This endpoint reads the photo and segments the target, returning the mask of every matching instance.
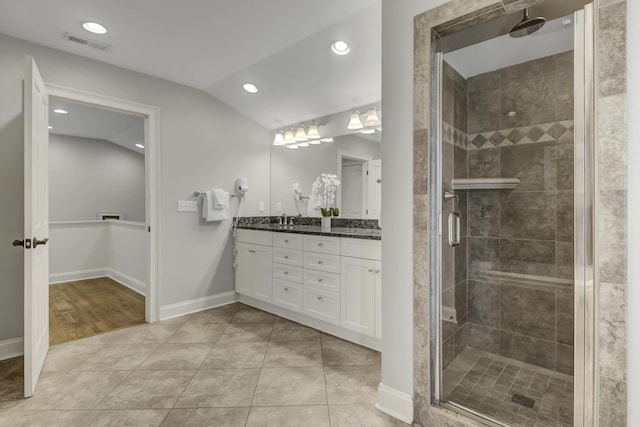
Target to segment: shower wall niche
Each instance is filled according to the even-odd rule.
[[[517,178],[521,181],[515,189],[455,191],[459,198],[458,210],[461,216],[461,244],[453,248],[443,241],[442,302],[442,359],[444,370],[468,347],[569,375],[573,375],[573,155],[573,52],[569,51],[465,78],[445,62],[443,66],[442,127],[443,190],[452,191],[452,178]],[[444,236],[447,232],[446,218],[454,207],[453,199],[443,202]]]

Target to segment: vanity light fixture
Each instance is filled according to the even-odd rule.
[[[247,82],[242,85],[242,86],[245,91],[249,93],[254,94],[258,92],[258,89],[256,85],[252,83],[248,82]]]
[[[53,112],[59,114],[67,114],[69,113],[65,110],[61,109],[54,109]]]
[[[135,143],[135,146],[141,149],[143,149],[146,147],[142,144],[137,143],[136,145]]]
[[[288,144],[290,143],[294,143],[296,142],[292,129],[288,129],[285,131],[284,138],[284,142]]]
[[[273,143],[274,146],[280,146],[285,144],[285,142],[283,134],[281,130],[278,130],[275,135]]]
[[[90,32],[94,34],[103,34],[107,33],[107,28],[102,25],[98,23],[89,21],[82,22],[82,26],[85,30]]]
[[[305,127],[304,124],[300,124],[297,129],[295,135],[295,140],[301,142],[307,141],[308,139],[305,131]]]
[[[307,138],[311,140],[316,140],[321,138],[321,137],[318,130],[318,126],[317,122],[313,121],[311,125],[310,124],[309,129],[307,133]]]
[[[327,137],[329,138],[323,138],[319,140],[322,142],[328,142],[326,143],[334,142],[334,139],[331,137]]]
[[[354,109],[354,111],[351,115],[351,117],[348,125],[347,128],[353,130],[361,129],[364,127],[360,119],[360,112],[356,109]]]
[[[377,109],[378,108],[373,105],[370,106],[372,107],[368,110],[364,125],[369,126],[376,126],[380,125],[381,122],[378,115]]]
[[[343,56],[344,55],[348,54],[350,50],[350,47],[347,42],[340,40],[336,41],[331,44],[331,50],[337,55]]]

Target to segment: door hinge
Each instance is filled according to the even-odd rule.
[[[366,173],[367,177],[369,175],[369,171],[367,169]]]
[[[147,228],[148,232],[152,231],[151,230],[151,228],[149,225]]]

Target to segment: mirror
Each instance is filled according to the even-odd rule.
[[[381,165],[380,156],[380,132],[372,135],[352,134],[335,137],[334,141],[292,150],[282,146],[271,146],[271,215],[279,215],[284,212],[289,216],[300,214],[305,217],[321,217],[320,210],[314,208],[314,203],[309,203],[313,184],[320,174],[324,173],[337,175],[341,182],[336,197],[341,218],[365,219],[379,219],[379,214],[381,181],[380,176]],[[298,184],[301,191],[301,196],[296,203],[293,187]]]

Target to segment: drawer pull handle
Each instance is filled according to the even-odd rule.
[[[290,240],[286,239],[285,238],[284,243],[288,243],[289,241]]]
[[[288,286],[287,288],[286,286],[284,289],[285,292],[288,292],[289,290]]]
[[[323,245],[323,243],[317,243],[317,246],[322,247]]]
[[[284,259],[289,259],[289,257],[290,256],[286,255],[285,254]]]
[[[284,275],[288,275],[290,273],[288,271],[284,271],[283,273]]]
[[[323,298],[322,296],[317,296],[317,300],[321,301]]]
[[[322,277],[321,279],[320,277],[318,280],[319,283],[322,283],[323,281]]]
[[[323,263],[323,261],[317,261],[318,266],[319,265],[322,265]]]
[[[248,252],[252,254],[255,254],[257,252],[254,250],[249,250]]]
[[[368,272],[371,273],[375,270],[372,269],[368,269]]]

